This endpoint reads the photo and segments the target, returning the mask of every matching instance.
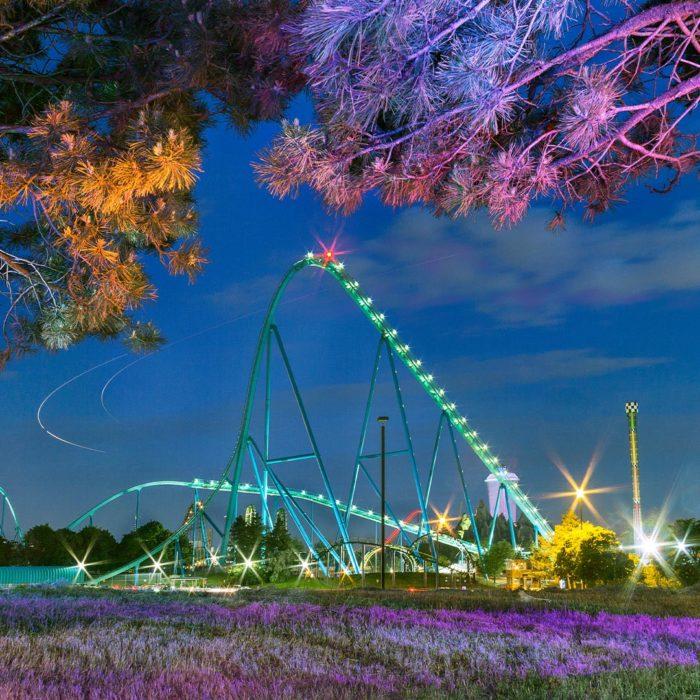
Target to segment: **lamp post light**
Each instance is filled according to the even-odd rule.
[[[376,419],[380,425],[380,442],[381,464],[380,496],[381,500],[380,514],[381,522],[381,538],[380,542],[381,552],[381,589],[385,591],[385,535],[386,503],[386,424],[388,421],[388,416],[380,416]]]

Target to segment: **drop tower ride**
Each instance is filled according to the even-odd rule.
[[[627,402],[625,406],[626,415],[628,419],[629,445],[632,479],[633,511],[633,521],[634,543],[636,547],[642,546],[644,536],[642,523],[638,457],[637,430],[638,402]]]

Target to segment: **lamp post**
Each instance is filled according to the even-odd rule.
[[[435,590],[437,591],[439,588],[439,537],[441,530],[447,526],[447,519],[445,515],[441,513],[438,517],[436,524],[436,557]]]
[[[435,575],[435,591],[439,590],[439,541],[440,529],[439,524],[436,531],[436,552]]]
[[[385,527],[386,495],[385,491],[386,485],[386,424],[388,421],[388,416],[380,416],[376,419],[380,425],[381,478],[380,482],[381,502],[380,512],[381,524],[380,542],[381,552],[381,589],[385,591]]]

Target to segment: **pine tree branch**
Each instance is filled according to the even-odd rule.
[[[515,81],[503,87],[503,94],[510,94],[539,77],[555,68],[580,64],[591,58],[612,43],[630,36],[645,26],[680,16],[689,16],[700,15],[700,2],[683,2],[657,6],[620,23],[608,32],[593,40],[561,54],[546,62],[541,62],[533,69],[527,72]],[[463,113],[467,108],[462,104],[438,115],[400,137],[381,143],[374,143],[346,157],[345,162],[377,151],[391,149],[421,134],[437,125]]]
[[[472,20],[492,1],[490,0],[481,0],[475,7],[432,38],[429,41],[425,46],[407,57],[407,62],[418,58],[431,50],[439,42],[446,37],[451,35],[464,24]]]
[[[8,41],[26,32],[31,30],[52,19],[71,4],[71,0],[67,0],[66,2],[62,2],[51,10],[38,17],[23,24],[17,26],[0,36],[0,43]]]
[[[8,254],[0,250],[0,261],[4,262],[7,267],[11,269],[20,274],[28,279],[31,279],[31,275],[23,266],[16,262],[14,258]]]
[[[638,111],[611,134],[607,135],[583,151],[579,151],[553,162],[555,166],[566,167],[593,154],[606,145],[611,144],[625,136],[632,129],[657,110],[672,102],[697,90],[700,91],[700,75],[679,84],[648,102],[646,108]]]

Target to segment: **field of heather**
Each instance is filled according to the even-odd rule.
[[[606,610],[603,595],[588,610],[576,609],[576,599],[559,598],[541,602],[505,595],[478,598],[480,594],[422,595],[351,592],[246,591],[227,597],[135,592],[55,591],[0,593],[0,698],[243,698],[292,697],[317,698],[374,697],[688,697],[700,693],[700,617],[676,614],[682,607],[695,608],[697,595],[677,596],[671,615],[623,614]]]

